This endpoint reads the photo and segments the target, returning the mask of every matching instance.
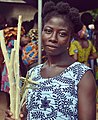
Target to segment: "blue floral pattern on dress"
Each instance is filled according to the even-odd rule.
[[[26,105],[28,111],[27,120],[78,120],[78,92],[77,94],[78,86],[79,82],[86,71],[91,70],[91,69],[83,64],[79,63],[80,62],[75,62],[67,68],[60,74],[52,78],[42,78],[40,74],[41,68],[44,65],[42,64],[37,66],[29,70],[28,75],[30,78],[31,79],[36,81],[40,84],[36,85],[37,89],[29,89],[27,98]]]

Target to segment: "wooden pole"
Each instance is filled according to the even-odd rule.
[[[38,0],[38,64],[42,63],[41,62],[42,51],[41,46],[42,48],[42,42],[41,41],[43,40],[41,40],[42,26],[42,16],[41,18],[42,10],[42,0]]]

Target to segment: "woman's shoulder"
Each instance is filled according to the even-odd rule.
[[[91,68],[82,63],[78,62],[73,63],[70,67],[69,65],[69,72],[71,72],[71,76],[72,74],[75,79],[75,82],[76,80],[78,84],[79,82],[87,71],[92,71]]]
[[[78,62],[74,62],[71,66],[68,67],[78,75],[83,75],[85,72],[89,70],[92,71],[91,68],[82,63]]]
[[[75,43],[79,43],[79,41],[78,40],[74,40],[70,43],[74,44]]]
[[[90,45],[94,45],[93,44],[91,40],[88,40],[88,42]]]
[[[80,46],[80,42],[77,40],[75,40],[71,42],[71,46],[72,45],[79,47]]]

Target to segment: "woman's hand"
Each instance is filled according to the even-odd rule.
[[[5,120],[15,120],[15,118],[13,118],[13,115],[11,111],[9,110],[6,111]],[[20,120],[25,120],[24,116],[21,112],[20,116]]]
[[[20,115],[19,114],[20,120],[27,120],[27,112],[26,105],[25,103],[23,107],[22,107]],[[5,120],[16,120],[14,117],[13,119],[13,115],[11,111],[9,110],[6,111]]]
[[[10,110],[8,110],[6,111],[5,120],[14,120],[16,119],[12,118],[13,115]]]

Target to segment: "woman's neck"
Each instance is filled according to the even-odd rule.
[[[48,60],[47,60],[46,64],[51,67],[52,66],[67,66],[72,63],[74,62],[73,58],[71,57],[67,54],[63,55],[53,56],[48,56]],[[71,62],[70,63],[70,61],[71,61]]]

